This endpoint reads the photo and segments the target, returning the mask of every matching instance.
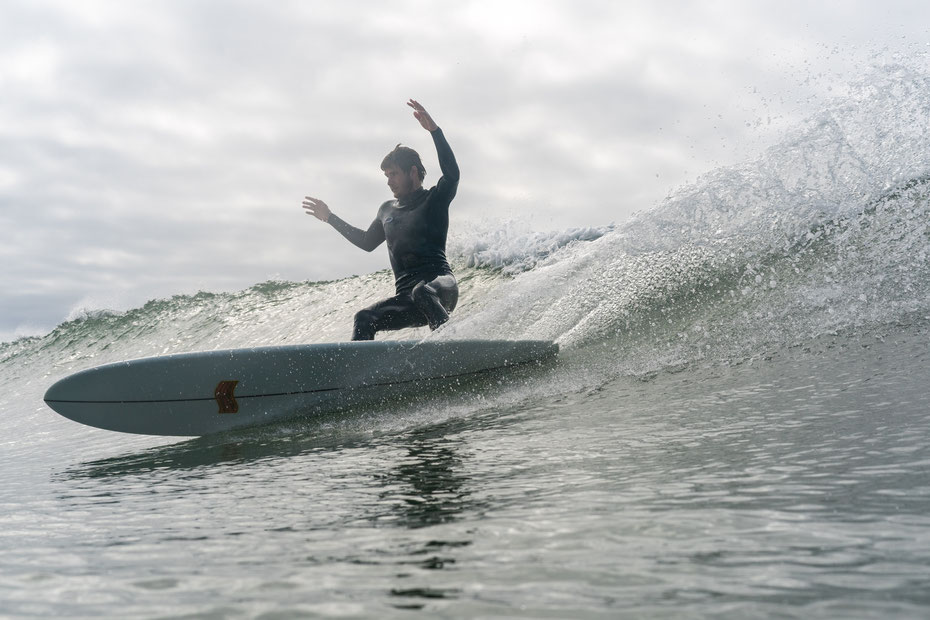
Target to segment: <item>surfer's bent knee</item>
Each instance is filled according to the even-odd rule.
[[[458,294],[458,287],[453,275],[440,276],[429,282],[421,282],[415,286],[411,292],[411,297],[418,310],[423,313],[431,330],[434,330],[449,320],[449,314],[456,305]]]

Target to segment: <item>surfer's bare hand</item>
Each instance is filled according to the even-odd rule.
[[[414,116],[420,123],[423,128],[430,132],[435,131],[438,127],[424,107],[418,102],[410,98],[407,105],[414,109]]]
[[[323,222],[327,222],[331,213],[331,212],[327,204],[321,200],[307,196],[302,203],[302,207],[308,215],[312,215]]]

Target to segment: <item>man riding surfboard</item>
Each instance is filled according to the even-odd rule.
[[[441,130],[421,104],[411,99],[407,104],[423,128],[430,132],[436,148],[442,175],[436,185],[427,190],[422,186],[425,170],[418,153],[410,148],[399,145],[385,157],[381,165],[395,199],[380,205],[375,218],[367,230],[355,228],[334,214],[324,201],[306,196],[302,204],[306,213],[328,223],[353,244],[369,252],[386,241],[390,261],[395,278],[395,296],[378,302],[358,312],[355,316],[352,340],[372,340],[376,332],[428,325],[433,330],[447,321],[458,300],[458,286],[445,254],[450,204],[455,196],[459,179],[459,169],[452,151]]]

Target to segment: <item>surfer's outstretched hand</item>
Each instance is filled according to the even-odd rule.
[[[435,131],[438,127],[424,107],[418,102],[412,99],[407,102],[407,105],[414,109],[414,116],[420,123],[423,128],[430,132]]]
[[[307,196],[302,203],[302,207],[308,215],[312,215],[323,222],[327,222],[331,213],[331,212],[327,204],[321,200]]]

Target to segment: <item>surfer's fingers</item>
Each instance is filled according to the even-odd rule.
[[[304,208],[328,208],[325,202],[321,200],[307,196],[302,204]]]

